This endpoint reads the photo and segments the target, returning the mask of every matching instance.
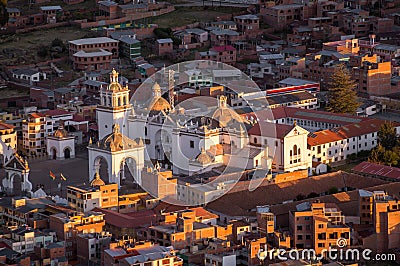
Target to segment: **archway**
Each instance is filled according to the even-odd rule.
[[[137,171],[136,173],[137,164],[135,159],[131,157],[125,157],[121,162],[119,176],[121,184],[136,184],[137,182]]]
[[[52,147],[50,151],[51,152],[50,155],[52,159],[56,160],[57,158],[57,152],[56,148]]]
[[[20,175],[16,174],[14,174],[11,178],[13,186],[12,195],[22,195],[22,177]]]
[[[104,157],[100,156],[98,156],[94,161],[94,168],[96,173],[98,171],[101,178],[101,179],[107,183],[108,183],[110,177],[109,176],[109,168],[107,161]],[[93,178],[93,175],[92,177],[89,178]]]
[[[68,147],[67,146],[64,150],[64,158],[67,159],[71,158],[71,149]]]

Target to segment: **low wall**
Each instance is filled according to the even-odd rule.
[[[93,28],[111,25],[116,24],[125,23],[131,21],[139,20],[145,18],[158,16],[169,13],[174,11],[176,9],[172,6],[168,6],[167,8],[164,8],[157,11],[142,12],[133,14],[132,15],[121,18],[106,20],[92,22],[88,22],[84,20],[74,21],[82,28]]]

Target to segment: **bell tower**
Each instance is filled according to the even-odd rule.
[[[127,135],[128,131],[127,122],[127,118],[128,114],[132,112],[132,107],[129,101],[129,90],[127,86],[123,86],[119,83],[118,78],[119,74],[114,68],[110,74],[110,84],[105,88],[101,86],[100,93],[101,102],[96,110],[99,138],[100,140],[107,135],[112,133],[112,127],[114,124],[118,124],[121,132]]]

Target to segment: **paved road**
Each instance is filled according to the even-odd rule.
[[[86,149],[77,152],[76,158],[63,160],[34,159],[29,161],[30,172],[29,179],[33,186],[33,191],[36,191],[37,187],[43,185],[46,193],[53,195],[59,195],[66,198],[66,186],[76,186],[87,185],[89,184],[88,171],[88,157]],[[120,189],[121,193],[132,193],[138,191],[137,187],[133,183],[133,182],[127,179],[124,186]],[[0,169],[0,179],[3,179],[5,175],[4,169]],[[51,170],[56,175],[56,179],[52,180],[49,175]],[[62,180],[60,176],[61,172],[67,179],[66,181]],[[61,183],[61,189],[57,187]],[[109,180],[105,180],[107,184]]]

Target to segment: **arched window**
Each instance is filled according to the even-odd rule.
[[[118,97],[118,105],[116,106],[121,106],[121,99],[122,98]]]
[[[291,149],[290,151],[290,156],[294,155],[293,154],[293,151]]]
[[[300,155],[300,148],[298,148],[298,155]]]
[[[297,145],[294,145],[293,147],[293,151],[294,155],[297,155]]]
[[[257,139],[258,138],[254,137],[254,143],[257,144]]]

